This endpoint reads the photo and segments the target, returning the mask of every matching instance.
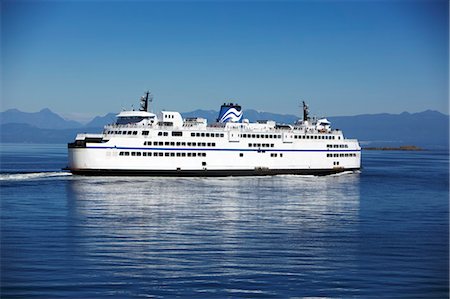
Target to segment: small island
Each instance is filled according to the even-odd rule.
[[[413,145],[404,145],[406,146],[392,147],[364,147],[363,150],[373,150],[390,151],[423,151],[423,148]]]

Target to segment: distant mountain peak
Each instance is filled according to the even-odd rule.
[[[38,112],[23,112],[17,109],[11,109],[0,113],[0,124],[27,124],[33,126],[37,128],[46,129],[57,129],[78,128],[82,126],[81,124],[75,121],[70,120],[66,120],[57,114],[53,112],[48,108],[44,108]]]

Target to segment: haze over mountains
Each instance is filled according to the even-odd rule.
[[[344,135],[348,138],[358,138],[363,146],[388,146],[415,145],[425,148],[448,148],[449,142],[449,116],[436,111],[428,110],[417,113],[404,112],[400,114],[390,114],[386,113],[349,116],[328,117],[332,124],[332,128],[338,128],[344,131]],[[72,120],[67,120],[48,109],[33,113],[22,112],[16,109],[11,109],[0,113],[0,141],[6,143],[66,143],[72,141],[79,132],[99,133],[105,124],[112,123],[115,119],[116,113],[109,113],[104,116],[98,116],[85,125]],[[244,117],[251,121],[262,120],[274,120],[280,123],[292,124],[300,117],[293,115],[286,115],[263,112],[249,109],[244,111]],[[208,119],[208,123],[214,122],[219,111],[209,110],[196,110],[191,112],[182,113],[183,117],[202,117]]]

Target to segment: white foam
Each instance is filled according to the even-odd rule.
[[[354,170],[356,171],[345,171],[329,175],[330,176],[340,176],[359,173],[361,172],[358,170]]]
[[[68,172],[64,172],[60,171],[62,172],[47,172],[25,173],[8,173],[0,174],[0,181],[5,181],[14,180],[12,181],[29,180],[47,178],[56,177],[71,176],[72,174]]]

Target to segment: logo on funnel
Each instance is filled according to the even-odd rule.
[[[237,104],[230,103],[228,104],[223,104],[221,107],[217,121],[221,123],[230,122],[238,122],[241,120],[243,113],[240,106]]]

